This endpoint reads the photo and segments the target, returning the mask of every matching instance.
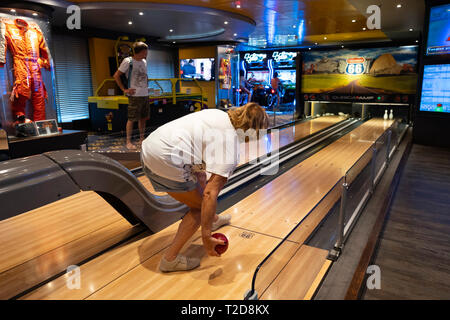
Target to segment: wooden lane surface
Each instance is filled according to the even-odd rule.
[[[294,227],[293,222],[300,216],[289,216],[284,212],[286,205],[286,194],[279,197],[266,193],[266,202],[283,202],[284,206],[276,207],[266,218],[266,223],[271,225],[271,235],[257,233],[230,226],[224,228],[220,231],[226,234],[230,240],[230,250],[220,258],[203,257],[202,264],[199,269],[189,272],[181,272],[170,274],[162,274],[156,269],[164,249],[173,238],[177,225],[172,226],[156,234],[112,250],[80,267],[84,283],[81,290],[68,290],[65,285],[66,281],[64,276],[53,281],[26,296],[26,299],[165,299],[240,299],[250,285],[255,268],[280,241],[274,234],[287,230],[282,236],[284,236]],[[323,155],[328,164],[320,163],[304,175],[320,174],[324,170],[328,176],[335,177],[334,184],[343,176],[333,172],[341,168],[333,163],[339,151],[348,155],[350,151],[346,146],[350,145],[362,154],[370,146],[370,142],[359,139],[374,139],[386,129],[377,119],[366,123],[351,135],[343,136],[347,141],[329,155]],[[324,196],[329,190],[320,187],[323,181],[316,179],[311,189],[292,181],[287,187],[291,194],[299,195],[305,193]],[[202,256],[204,253],[198,233],[187,245],[187,254]],[[245,220],[249,225],[253,217],[250,211],[246,216],[240,213],[234,215],[232,223],[236,225]],[[299,244],[289,243],[282,248],[288,253],[292,253]],[[318,217],[310,216],[304,222],[313,226],[318,221],[308,221]],[[319,274],[315,270],[307,277],[315,281]],[[255,208],[265,206],[263,202],[255,203]],[[344,158],[344,164],[350,165],[350,159]],[[307,284],[305,294],[311,290]],[[278,224],[284,228],[274,228]],[[284,175],[274,180],[279,181]],[[277,273],[271,275],[272,280]],[[285,223],[289,218],[291,223]],[[305,207],[299,207],[302,211]],[[319,271],[323,269],[323,264]]]
[[[260,142],[257,143],[258,147],[256,148],[250,148],[249,143],[242,143],[240,147],[240,161],[239,166],[249,162],[268,153],[272,152],[275,147],[276,150],[297,141],[318,132],[346,119],[346,117],[336,116],[324,116],[302,122],[298,124],[284,128],[279,131],[278,143],[272,143],[272,137],[276,136],[273,134],[268,134],[261,138]]]
[[[373,118],[362,125],[312,156],[225,211],[233,215],[232,225],[253,231],[282,238],[290,232],[340,179],[351,166],[369,149],[374,141],[389,128],[392,122]]]
[[[131,241],[125,245],[114,249],[95,259],[81,266],[81,288],[77,290],[69,290],[66,286],[67,276],[63,276],[23,297],[25,299],[213,299],[243,299],[244,292],[250,287],[253,274],[256,267],[267,254],[281,240],[273,237],[247,232],[241,229],[230,226],[223,227],[220,232],[225,234],[230,242],[228,251],[219,258],[215,257],[207,257],[202,245],[200,232],[197,232],[182,250],[185,254],[202,258],[201,266],[189,272],[161,273],[157,267],[164,252],[163,248],[169,245],[178,224],[170,227],[158,233],[136,241]]]
[[[0,222],[0,299],[8,299],[38,284],[52,276],[65,270],[69,265],[78,263],[143,229],[139,227],[133,227],[105,201],[94,192],[80,192],[80,193],[6,220]],[[147,178],[142,177],[138,179],[148,188],[153,191]]]
[[[320,275],[324,265],[328,265],[327,260],[328,251],[321,249],[305,245],[302,245],[291,260],[290,260],[282,271],[271,284],[266,291],[262,292],[260,298],[262,300],[299,300],[304,299],[316,280],[317,276]]]

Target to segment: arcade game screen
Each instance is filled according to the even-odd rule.
[[[450,4],[446,4],[448,5],[444,5],[431,8],[430,15],[429,30],[428,34],[427,51],[427,55],[450,54]]]
[[[269,71],[249,71],[247,75],[247,80],[253,82],[260,82],[265,84],[269,84],[270,82],[270,75]]]
[[[277,70],[278,74],[278,78],[286,84],[295,84],[296,82],[296,70]]]
[[[422,87],[422,98],[421,100],[420,111],[443,112],[450,113],[450,64],[443,64],[441,65],[427,65],[424,67],[424,71]]]
[[[201,59],[184,59],[180,61],[180,72],[181,78],[187,78],[200,80],[205,81],[211,81],[215,79],[214,74],[214,69],[215,69],[214,65],[215,59],[211,58],[205,58]]]

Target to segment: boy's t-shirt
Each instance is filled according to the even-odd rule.
[[[130,89],[134,89],[137,91],[131,96],[140,97],[148,96],[148,82],[147,63],[145,59],[140,60],[136,60],[132,57],[128,57],[123,60],[119,68],[119,71],[125,74],[128,79],[128,72],[131,60],[133,61],[132,71],[131,74]]]

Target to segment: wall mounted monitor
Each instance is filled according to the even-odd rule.
[[[211,81],[215,80],[215,58],[201,58],[199,59],[182,59],[180,62],[180,77],[187,79],[195,79],[203,81]]]
[[[421,98],[420,111],[439,112],[450,113],[450,64],[443,64],[439,65],[425,65],[424,69],[422,85],[422,93]]]
[[[450,4],[446,4],[448,5],[443,5],[430,8],[429,27],[428,31],[427,52],[426,50],[427,55],[441,55],[450,54]]]

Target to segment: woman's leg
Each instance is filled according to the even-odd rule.
[[[166,252],[164,257],[168,261],[173,261],[177,256],[180,251],[185,244],[193,235],[197,231],[200,226],[201,222],[201,209],[202,195],[199,190],[199,188],[192,191],[180,193],[167,193],[172,197],[177,200],[187,205],[191,210],[183,217],[182,221],[179,226],[177,233],[172,243]]]

